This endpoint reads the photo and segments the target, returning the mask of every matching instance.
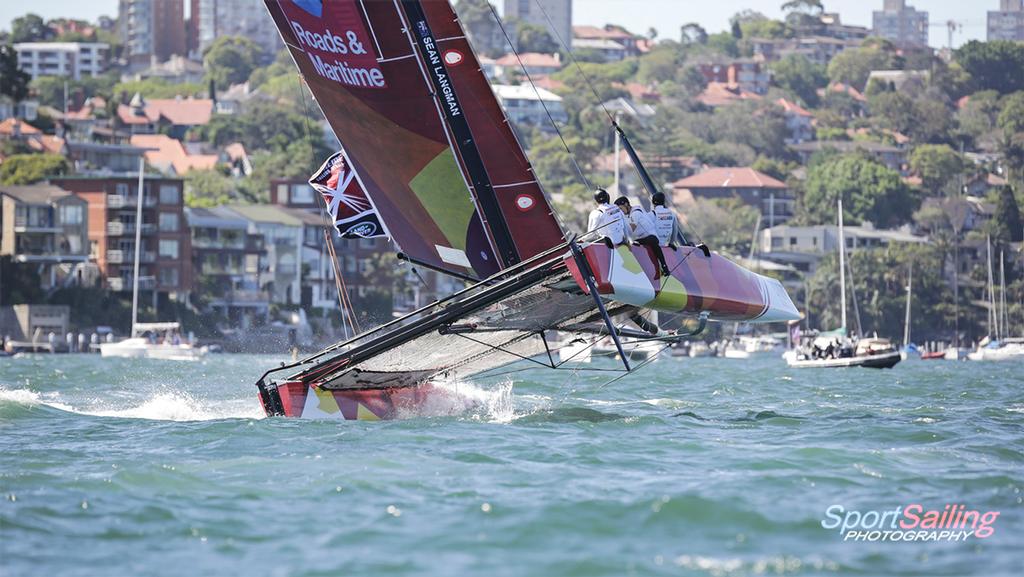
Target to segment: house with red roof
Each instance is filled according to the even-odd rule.
[[[795,197],[786,184],[768,175],[748,167],[713,167],[689,177],[677,181],[671,184],[673,203],[677,206],[685,206],[698,198],[713,199],[739,198],[745,203],[759,210],[766,226],[770,227],[787,221],[794,215],[795,205]]]
[[[551,74],[563,68],[563,63],[558,53],[551,54],[527,52],[518,55],[512,54],[506,54],[494,62],[496,74],[502,78],[506,72],[513,71],[520,72],[525,69],[530,76],[537,75]]]
[[[190,154],[180,142],[163,134],[137,134],[132,136],[130,141],[133,146],[147,149],[145,153],[146,162],[163,173],[170,176],[183,175],[192,170],[213,170],[219,159],[218,155],[200,154]]]
[[[120,104],[117,109],[117,116],[119,123],[125,126],[133,134],[155,134],[160,128],[167,127],[170,136],[181,140],[189,128],[208,124],[213,113],[215,103],[210,99],[184,98],[180,97],[169,99],[144,99],[138,92],[128,104]]]
[[[762,99],[760,95],[744,89],[738,85],[719,82],[710,82],[697,98],[697,100],[706,106],[713,108],[730,105],[743,100],[753,100],[758,101]]]

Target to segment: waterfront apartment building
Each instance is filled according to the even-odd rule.
[[[813,273],[819,261],[824,255],[837,253],[839,249],[838,225],[790,226],[783,225],[767,228],[759,232],[758,252],[771,261],[792,266],[802,272]],[[844,232],[847,251],[876,248],[902,243],[921,244],[928,242],[928,237],[913,234],[908,227],[897,229],[877,229],[866,222],[859,226],[846,226]]]
[[[905,0],[884,0],[883,10],[873,12],[873,24],[872,29],[873,35],[889,40],[901,48],[928,47],[929,23],[929,13],[925,11],[918,11],[913,7],[907,5]]]
[[[119,31],[125,50],[125,57],[131,69],[136,70],[146,68],[154,62],[165,62],[175,55],[184,56],[187,52],[183,0],[119,0]]]
[[[55,176],[50,182],[72,192],[88,203],[88,225],[89,253],[98,266],[106,287],[114,291],[132,291],[135,250],[140,252],[140,288],[155,291],[173,300],[186,301],[192,288],[192,269],[190,237],[183,209],[183,179],[147,176],[140,200],[137,176]],[[136,223],[136,212],[139,201],[143,204],[142,223]],[[141,233],[141,246],[136,247],[135,237],[137,225]]]
[[[987,15],[987,41],[997,40],[1024,41],[1024,0],[1000,0],[999,11],[989,11]]]
[[[69,275],[78,274],[79,266],[87,263],[89,258],[87,229],[88,219],[86,202],[60,187],[45,184],[24,186],[0,186],[0,256],[9,257],[12,261],[40,268],[42,288],[52,288]]]
[[[70,42],[26,42],[14,44],[14,48],[17,54],[18,65],[21,70],[29,74],[34,79],[44,76],[56,76],[79,80],[84,77],[93,77],[101,75],[106,70],[109,50],[109,45],[104,43]]]
[[[562,97],[547,90],[539,87],[535,88],[528,85],[491,85],[509,118],[517,128],[536,127],[548,132],[554,131],[548,113],[557,122],[566,122],[568,117],[564,107]]]
[[[572,0],[504,0],[504,19],[509,20],[513,19],[538,26],[549,33],[554,40],[556,35],[561,38],[562,42],[569,44],[573,38],[572,17]]]
[[[257,318],[268,319],[269,313],[270,295],[260,287],[260,276],[270,271],[263,235],[250,231],[247,219],[225,207],[208,208],[184,208],[191,238],[193,278],[193,289],[196,294],[202,294],[206,306],[220,312],[233,326],[248,327]]]

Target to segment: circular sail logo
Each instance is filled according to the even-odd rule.
[[[535,204],[535,201],[532,196],[523,194],[516,197],[515,201],[517,208],[521,211],[525,212],[533,208]]]
[[[464,61],[464,55],[457,50],[449,50],[444,53],[444,62],[450,66],[456,66],[460,64]]]
[[[377,231],[377,226],[373,223],[359,223],[351,227],[342,235],[348,237],[354,236],[366,238],[369,238],[376,235]]]

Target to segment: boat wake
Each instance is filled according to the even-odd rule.
[[[210,401],[200,400],[185,392],[179,391],[167,391],[156,393],[151,397],[125,405],[117,406],[110,402],[96,401],[84,405],[76,403],[70,403],[57,392],[48,392],[42,393],[25,389],[0,389],[0,403],[9,403],[26,406],[45,406],[65,412],[88,416],[167,421],[205,421],[229,419],[260,419],[265,416],[258,404],[249,399],[237,399]]]
[[[465,381],[439,381],[431,383],[434,388],[426,400],[413,408],[399,409],[397,418],[402,419],[443,416],[464,416],[477,420],[493,422],[510,422],[516,418],[513,399],[513,382],[510,380],[484,387]]]

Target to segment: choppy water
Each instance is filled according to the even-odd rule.
[[[462,392],[491,399],[489,408],[476,414],[429,416],[394,422],[348,423],[263,419],[251,383],[278,358],[218,355],[196,364],[65,356],[0,359],[0,574],[5,576],[282,575],[745,575],[768,574],[944,575],[1019,575],[1024,573],[1024,364],[906,362],[891,371],[845,370],[799,372],[785,368],[780,360],[666,359],[602,389],[608,376],[534,371],[518,374],[511,391],[491,382],[482,390],[463,384]],[[952,543],[853,543],[820,526],[828,506],[880,511],[911,503],[942,509],[947,502],[1000,512],[992,537]]]

